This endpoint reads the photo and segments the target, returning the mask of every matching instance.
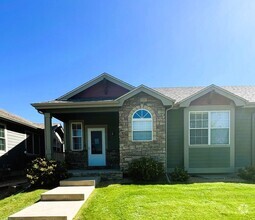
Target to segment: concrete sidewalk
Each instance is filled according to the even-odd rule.
[[[64,187],[58,187],[46,192],[41,195],[41,201],[14,214],[9,216],[8,220],[32,220],[30,219],[37,220],[69,220],[73,219],[81,207],[88,198],[95,188],[96,183],[100,181],[98,178],[85,178],[79,177],[81,178],[73,178],[61,181],[61,185],[69,185]]]

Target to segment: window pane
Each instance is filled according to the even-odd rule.
[[[82,124],[80,123],[72,123],[72,144],[73,150],[78,150],[82,149],[82,138],[83,134],[82,136],[83,131],[82,128]]]
[[[141,120],[137,121],[133,121],[133,130],[136,131],[151,131],[152,129],[152,121],[146,121]]]
[[[190,128],[207,128],[208,126],[208,113],[206,112],[193,112],[191,113],[190,114]]]
[[[77,129],[74,129],[72,133],[73,133],[73,136],[76,136],[81,137],[82,131]]]
[[[152,132],[150,131],[134,131],[133,134],[133,140],[152,140]]]
[[[79,123],[73,123],[72,125],[72,129],[81,129],[81,124]]]
[[[198,128],[202,128],[202,120],[197,120],[195,124],[195,127]]]
[[[102,131],[91,131],[91,154],[102,154],[103,152],[103,146],[102,135]]]
[[[229,144],[229,129],[227,128],[225,129],[211,129],[211,144]]]
[[[195,120],[195,113],[190,113],[190,120]]]
[[[229,128],[229,112],[211,112],[211,128]]]
[[[151,115],[148,111],[144,110],[140,110],[136,111],[136,112],[133,117],[134,119],[145,118],[151,118]]]
[[[73,137],[73,149],[76,150],[82,149],[82,138],[80,137]]]
[[[201,113],[203,114],[202,118],[205,120],[208,120],[208,113],[206,112]]]
[[[4,139],[0,139],[0,150],[6,151],[5,150],[5,140]]]
[[[5,134],[4,129],[5,129],[3,125],[0,125],[0,137],[3,138],[5,137]]]
[[[191,120],[190,123],[190,128],[195,128],[195,120]]]
[[[208,129],[191,129],[190,132],[190,142],[191,146],[193,144],[208,144]]]
[[[72,136],[79,137],[83,136],[82,135],[82,128],[81,124],[77,123],[76,124],[72,124]]]

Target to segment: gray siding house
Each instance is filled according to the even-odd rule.
[[[52,116],[64,122],[65,156],[70,168],[88,169],[99,168],[117,168],[125,172],[131,160],[145,156],[151,157],[163,163],[166,171],[171,171],[176,167],[183,167],[191,173],[231,173],[244,166],[255,165],[255,86],[236,86],[220,87],[212,84],[206,87],[160,88],[150,88],[143,85],[135,87],[108,74],[104,73],[99,76],[62,96],[52,101],[31,104],[39,111],[44,114],[45,122],[45,151],[48,158],[53,158],[52,145],[52,133],[50,132],[52,124]]]
[[[14,170],[23,170],[26,166],[26,164],[36,157],[44,155],[44,130],[38,125],[18,116],[8,112],[4,110],[0,110],[0,171],[4,171],[7,169],[11,171]]]
[[[24,170],[29,162],[37,157],[45,157],[44,138],[44,125],[31,122],[21,117],[0,109],[0,175],[2,172],[4,173],[12,171]],[[52,146],[52,150],[54,157],[60,160],[63,160],[64,137],[64,133],[63,128],[61,124],[54,124],[51,129],[53,142]]]

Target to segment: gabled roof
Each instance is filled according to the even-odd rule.
[[[110,81],[128,90],[131,90],[135,88],[135,87],[125,82],[118,79],[107,73],[102,73],[102,74],[95,78],[80,86],[62,96],[56,99],[59,100],[63,100],[61,101],[67,100],[72,97],[83,91],[101,81],[105,79]]]
[[[144,85],[140,85],[140,86],[127,93],[120,97],[115,100],[116,101],[118,101],[120,105],[123,105],[124,101],[128,99],[141,92],[145,92],[145,93],[162,101],[163,105],[168,106],[173,105],[175,101],[174,99],[170,98],[159,92],[148,87]]]
[[[37,128],[41,129],[42,128],[38,125],[21,117],[8,112],[4,110],[0,109],[0,119],[2,119],[12,122],[27,126],[28,127],[34,128],[39,129]]]
[[[133,96],[141,92],[144,92],[162,101],[165,106],[173,105],[183,107],[189,106],[192,101],[210,92],[214,91],[219,94],[234,101],[237,106],[255,106],[255,86],[221,86],[221,87],[214,85],[199,87],[156,88],[152,89],[143,85],[136,87],[130,85],[106,73],[104,73],[99,76],[95,78],[55,100],[47,102],[37,103],[32,104],[36,109],[44,111],[48,109],[62,109],[87,108],[110,107],[118,107],[123,105],[124,101]],[[104,79],[108,80],[117,85],[121,86],[127,90],[127,92],[119,97],[105,100],[71,100],[70,98],[83,91],[95,85],[104,80]]]
[[[247,102],[251,103],[255,103],[255,86],[222,86],[220,87],[215,85],[211,85],[207,87],[180,87],[158,88],[154,88],[154,89],[168,97],[175,99],[177,104],[182,103],[186,100],[193,99],[190,102],[199,97],[213,90],[218,93],[233,100],[233,98],[235,99],[239,99],[240,103],[237,105],[241,104],[242,105],[247,104]]]

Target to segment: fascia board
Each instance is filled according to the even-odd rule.
[[[211,85],[194,94],[190,96],[178,103],[180,107],[187,107],[189,106],[191,102],[204,95],[208,93],[209,92],[214,91],[219,94],[232,100],[233,100],[236,106],[242,106],[246,105],[248,101],[247,100],[232,93],[222,88],[215,85]]]
[[[122,106],[125,100],[126,100],[141,92],[143,92],[156,98],[162,101],[163,105],[167,106],[172,105],[176,101],[172,99],[171,99],[156,91],[143,85],[140,86],[133,90],[116,99],[115,101],[118,101],[120,104]]]

